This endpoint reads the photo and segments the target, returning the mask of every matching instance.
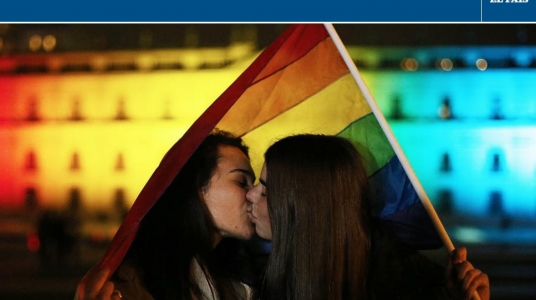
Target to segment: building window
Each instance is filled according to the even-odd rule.
[[[25,171],[30,172],[35,172],[38,168],[36,155],[34,151],[32,150],[30,150],[26,155],[25,163],[24,167]]]
[[[26,121],[34,122],[40,120],[40,118],[38,110],[38,102],[37,97],[33,96],[29,98],[27,106],[26,117]]]
[[[118,101],[117,113],[115,119],[118,120],[126,120],[128,119],[126,111],[125,103],[124,99],[120,98]]]
[[[124,160],[122,152],[121,154],[120,152],[117,156],[115,167],[115,170],[118,171],[123,171],[125,167],[124,164]]]
[[[83,120],[83,116],[82,116],[80,100],[76,98],[76,99],[73,100],[72,105],[72,109],[71,113],[70,120],[75,121],[79,121]]]
[[[72,212],[79,212],[82,207],[82,198],[80,189],[77,187],[72,187],[69,192],[69,196],[67,204],[67,211]]]
[[[489,211],[490,215],[497,216],[501,216],[504,214],[503,199],[502,193],[498,191],[493,191],[490,193],[489,200]]]
[[[74,152],[71,158],[70,170],[72,171],[76,171],[80,170],[81,166],[80,165],[80,161],[79,156],[77,152]]]
[[[125,192],[123,188],[117,188],[115,192],[113,205],[115,211],[117,215],[121,221],[125,218],[129,210],[126,199]]]
[[[39,205],[39,203],[36,190],[34,187],[30,187],[26,189],[24,199],[24,207],[28,210],[32,210],[36,209]]]
[[[492,172],[498,172],[502,171],[503,168],[501,162],[500,154],[498,153],[494,153],[492,159],[492,166],[491,168]]]
[[[443,173],[450,173],[452,170],[452,168],[449,154],[448,153],[444,153],[442,156],[440,170]]]
[[[438,211],[444,214],[452,214],[454,211],[454,203],[453,194],[451,190],[449,189],[440,189],[438,193],[438,202],[437,207]]]

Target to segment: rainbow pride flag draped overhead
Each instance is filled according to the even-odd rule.
[[[352,140],[366,160],[366,169],[375,194],[373,215],[387,223],[405,242],[422,249],[441,246],[441,241],[429,217],[377,120],[356,81],[323,23],[322,24],[292,25],[257,58],[251,65],[203,114],[168,152],[137,198],[125,220],[119,229],[100,265],[115,270],[128,250],[138,228],[139,222],[168,186],[192,153],[214,127],[242,136],[251,149],[252,162],[255,170],[259,172],[265,149],[278,138],[297,133],[318,133],[343,136]]]

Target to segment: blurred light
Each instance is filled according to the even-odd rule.
[[[57,57],[51,57],[48,62],[48,67],[51,72],[55,72],[60,70],[63,66],[63,61],[60,57],[56,56]]]
[[[469,66],[473,64],[478,58],[479,55],[478,54],[475,50],[468,50],[465,54],[463,60],[465,64],[465,65]]]
[[[138,68],[141,70],[149,70],[153,68],[155,63],[152,57],[147,55],[140,55],[137,59],[136,63]]]
[[[29,42],[29,49],[34,52],[39,50],[40,49],[42,44],[42,40],[41,36],[37,35],[34,35],[30,37]]]
[[[27,247],[29,251],[33,252],[37,252],[40,248],[40,242],[38,237],[37,234],[33,233],[27,237]]]
[[[90,64],[92,69],[96,71],[102,71],[105,69],[106,69],[108,63],[107,62],[106,58],[105,58],[101,56],[94,56],[91,60]]]
[[[53,51],[56,46],[56,40],[55,36],[51,35],[46,35],[43,40],[43,49],[48,52]]]
[[[486,241],[485,234],[480,229],[468,227],[460,227],[455,229],[454,232],[454,236],[461,241],[465,243],[481,243],[485,241]]]
[[[416,71],[418,68],[418,62],[416,59],[412,58],[406,58],[401,61],[401,68],[407,71]]]
[[[227,56],[228,54],[228,59],[233,60],[238,60],[248,56],[249,54],[253,52],[255,47],[254,44],[250,43],[236,43],[232,45],[228,48]]]
[[[476,61],[476,65],[479,70],[483,71],[487,69],[488,65],[486,60],[484,59],[479,59]]]
[[[189,52],[184,54],[183,57],[182,61],[183,65],[186,69],[191,70],[200,68],[203,62],[202,59],[199,54],[193,51],[189,51]]]
[[[528,52],[524,51],[520,51],[518,52],[513,54],[513,57],[516,63],[519,67],[527,67],[531,64],[532,60],[532,57]]]
[[[453,62],[449,59],[442,59],[439,64],[439,66],[442,70],[447,71],[448,71],[452,70],[453,66]]]

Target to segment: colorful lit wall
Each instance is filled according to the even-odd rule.
[[[417,175],[436,208],[444,214],[452,213],[479,217],[512,216],[526,220],[532,219],[536,212],[536,101],[534,97],[536,90],[536,71],[529,69],[515,69],[509,68],[480,70],[475,67],[458,70],[418,70],[413,72],[397,70],[387,71],[363,72],[365,80],[383,112]],[[448,99],[451,118],[440,118],[440,111]]]
[[[130,205],[156,167],[167,150],[184,132],[189,126],[221,93],[242,72],[243,66],[201,72],[175,71],[114,73],[90,73],[4,76],[0,77],[1,108],[0,113],[0,166],[0,202],[2,206],[22,206],[35,195],[40,206],[65,207],[72,198],[77,198],[85,208],[111,208],[119,197]]]
[[[167,150],[216,97],[250,64],[249,60],[240,64],[215,70],[102,72],[0,76],[0,91],[2,107],[0,111],[0,141],[1,145],[0,200],[3,205],[23,206],[32,188],[41,206],[66,206],[73,197],[78,197],[86,207],[110,207],[120,197],[130,205]],[[535,90],[536,72],[531,68],[484,68],[479,65],[478,51],[472,48],[471,65],[461,68],[438,64],[438,68],[421,68],[414,63],[420,60],[419,55],[433,58],[448,57],[453,51],[418,49],[415,60],[400,59],[400,66],[393,68],[362,68],[361,74],[391,126],[402,148],[430,198],[442,216],[453,214],[483,217],[494,216],[513,216],[530,219],[536,212],[536,109]],[[374,49],[357,53],[350,48],[353,58],[374,62],[386,57],[406,57],[395,49],[387,53]],[[508,50],[494,51],[484,48],[480,52],[488,57],[510,55]],[[451,118],[440,117],[440,110],[447,101]]]

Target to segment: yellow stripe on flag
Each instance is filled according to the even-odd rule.
[[[318,44],[305,55],[282,69],[270,75],[261,72],[262,79],[251,85],[236,102],[217,125],[218,128],[226,130],[238,135],[243,135],[273,118],[281,113],[314,95],[349,71],[331,39],[326,39]]]
[[[345,129],[350,123],[371,113],[371,110],[350,73],[348,73],[321,91],[313,95],[305,101],[280,114],[268,122],[244,135],[244,141],[249,145],[255,145],[254,149],[252,149],[250,154],[254,170],[259,172],[262,165],[263,159],[262,155],[269,146],[278,139],[292,134],[305,133],[315,133],[333,135],[337,134]]]

